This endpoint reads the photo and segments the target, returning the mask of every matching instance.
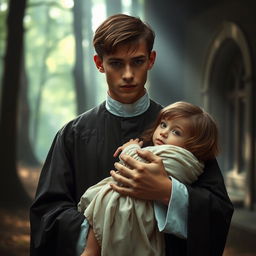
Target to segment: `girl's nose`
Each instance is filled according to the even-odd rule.
[[[168,136],[168,129],[163,129],[162,131],[161,129],[160,135],[164,137],[165,138],[169,137]]]

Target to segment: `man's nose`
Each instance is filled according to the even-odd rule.
[[[133,80],[134,76],[134,73],[132,68],[128,65],[126,65],[124,69],[123,75],[123,79],[126,81],[130,81]]]

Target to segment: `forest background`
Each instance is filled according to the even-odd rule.
[[[184,29],[191,12],[199,13],[204,7],[207,11],[213,2],[205,0],[203,5],[200,1],[194,6],[190,0],[175,1],[163,0],[158,1],[152,0],[45,0],[0,0],[0,152],[1,162],[0,169],[1,173],[0,184],[0,255],[9,256],[17,255],[22,256],[28,255],[29,247],[29,233],[28,210],[35,193],[41,168],[56,132],[70,120],[104,100],[106,95],[106,84],[103,75],[98,72],[93,62],[94,50],[92,44],[92,39],[95,28],[108,16],[115,13],[125,13],[140,17],[145,20],[159,21],[159,26],[153,26],[157,31],[157,43],[161,40],[161,44],[156,43],[158,59],[162,60],[160,65],[156,63],[148,84],[148,89],[155,99],[164,105],[183,97],[185,90],[182,84],[184,57],[186,53],[183,47],[191,43],[184,40],[185,36]],[[244,237],[247,242],[246,247],[240,242],[239,231],[234,229],[228,241],[228,245],[225,251],[225,256],[245,255],[250,256],[255,255],[250,248],[256,247],[252,236]],[[193,95],[199,95],[198,91],[191,87],[187,94],[189,99],[193,99]],[[159,83],[159,88],[150,88],[151,81]],[[171,9],[173,15],[169,15],[169,9],[164,5],[180,7]],[[160,12],[155,12],[156,5]],[[219,3],[230,1],[213,1]],[[160,17],[164,14],[168,19]]]
[[[1,182],[6,195],[1,201],[23,204],[26,196],[22,191],[17,169],[32,168],[40,167],[45,158],[55,134],[65,123],[103,100],[106,93],[104,77],[97,72],[93,62],[94,50],[92,44],[93,33],[96,27],[109,15],[122,12],[131,14],[133,8],[139,16],[143,15],[143,1],[107,1],[111,4],[107,4],[102,0],[91,1],[73,0],[44,1],[32,0],[23,1],[0,0],[0,89],[1,103],[0,107],[1,115],[1,157],[3,161],[1,169],[9,171]]]

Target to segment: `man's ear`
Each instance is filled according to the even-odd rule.
[[[153,67],[156,57],[156,51],[151,51],[149,58],[149,65],[148,69],[151,69]]]
[[[103,66],[103,62],[101,58],[97,55],[94,56],[94,61],[97,68],[101,73],[104,73],[105,71]]]

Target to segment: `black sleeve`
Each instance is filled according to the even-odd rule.
[[[187,253],[187,255],[208,256],[208,255],[217,256],[221,256],[223,252],[225,245],[233,212],[233,206],[228,196],[220,169],[216,160],[213,160],[206,162],[204,173],[199,177],[198,181],[190,186],[187,186],[189,195],[188,222]]]
[[[35,199],[30,209],[31,237],[31,245],[30,250],[31,256],[48,255],[60,256],[69,255],[76,256],[76,246],[82,223],[84,219],[83,215],[77,211],[77,204],[75,194],[75,187],[76,187],[74,175],[75,175],[74,168],[72,165],[72,156],[67,148],[67,141],[65,132],[63,129],[55,138],[51,147],[41,173]],[[70,142],[69,148],[72,147],[72,143]],[[71,137],[69,133],[69,141]]]

